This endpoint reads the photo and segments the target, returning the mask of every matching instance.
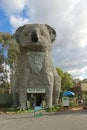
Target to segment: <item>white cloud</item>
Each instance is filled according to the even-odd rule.
[[[25,18],[24,18],[17,16],[12,15],[10,18],[10,22],[13,27],[13,32],[15,30],[20,26],[24,25],[25,24],[29,24],[29,19]]]
[[[87,66],[84,66],[81,70],[80,68],[80,72],[79,69],[75,69],[68,72],[73,74],[72,75],[73,77],[78,79],[78,78],[82,79],[87,78]]]
[[[24,8],[26,4],[26,0],[0,0],[0,7],[4,10],[7,15],[11,15],[13,13],[20,13]]]
[[[12,29],[12,33],[14,31],[20,26],[24,24],[30,23],[29,22],[29,18],[26,18],[26,3],[27,5],[26,1],[28,0],[0,0],[0,8],[3,9],[3,10],[9,18],[9,21],[12,27],[11,31]],[[25,12],[25,16],[22,16],[23,12],[24,10]]]

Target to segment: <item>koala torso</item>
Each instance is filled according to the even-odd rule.
[[[55,76],[55,71],[53,70],[55,70],[53,65],[52,60],[50,56],[42,52],[28,52],[26,55],[25,57],[25,55],[21,56],[20,61],[19,59],[19,63],[18,67],[19,65],[18,71],[20,71],[19,74],[21,73],[21,75],[23,75],[26,68],[26,73],[30,74],[29,75],[28,82],[28,88],[30,85],[30,88],[34,86],[37,88],[37,87],[41,87],[41,89],[44,85],[45,87],[45,84],[49,84],[51,81],[52,84],[52,80],[50,81],[49,77],[48,79],[47,76],[48,74],[50,78],[51,76],[53,79],[54,74]]]
[[[38,85],[40,86],[44,86],[42,85],[51,82],[51,83],[53,82],[44,75],[48,75],[53,78],[53,76],[55,72],[54,70],[55,70],[53,65],[51,55],[52,43],[55,39],[56,35],[56,31],[55,33],[54,29],[47,25],[39,24],[32,24],[28,25],[25,25],[19,28],[18,29],[16,32],[16,39],[19,44],[20,50],[21,50],[21,64],[24,64],[22,63],[22,62],[26,62],[28,63],[27,67],[26,67],[26,63],[25,64],[25,65],[21,65],[24,67],[20,70],[23,70],[23,68],[26,68],[28,68],[27,69],[29,74],[30,74],[29,77],[28,81],[29,81],[29,87]],[[44,78],[46,80],[43,80],[43,76]],[[23,61],[23,57],[24,57],[24,61]],[[36,84],[35,85],[31,85],[34,84]]]

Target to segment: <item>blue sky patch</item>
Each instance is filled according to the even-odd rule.
[[[0,11],[0,32],[10,32],[11,34],[11,26],[9,21],[9,17],[5,15],[5,14],[1,9]]]

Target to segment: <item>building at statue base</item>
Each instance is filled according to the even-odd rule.
[[[28,108],[36,106],[42,106],[42,108],[46,107],[45,96],[45,89],[41,88],[30,88],[28,89],[27,90],[27,106]]]

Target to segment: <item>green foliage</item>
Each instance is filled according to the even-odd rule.
[[[8,73],[5,67],[5,70],[2,65],[4,62],[5,66],[8,65],[10,69],[10,72],[13,74],[14,71],[18,60],[18,58],[20,54],[20,50],[18,45],[15,40],[14,35],[12,35],[8,33],[0,33],[0,74],[3,74],[3,81],[3,85],[6,86],[6,83],[7,83],[7,87],[8,85],[8,84],[9,83],[5,82],[4,81],[6,81],[8,77]]]
[[[14,112],[18,114],[19,113],[26,113],[30,112],[30,113],[34,112],[34,109],[29,108],[31,109],[20,111],[22,110],[15,108],[11,107],[5,110],[8,112]]]
[[[60,68],[56,68],[57,71],[61,78],[63,77],[64,73],[62,69]]]
[[[73,80],[71,76],[68,72],[65,72],[63,77],[62,80],[62,86],[63,84],[62,90],[65,91],[72,87],[73,87]]]
[[[3,43],[4,45],[10,43],[8,42],[12,39],[12,35],[11,35],[8,33],[1,33],[0,31],[0,43]]]
[[[19,55],[20,54],[20,50],[18,45],[15,40],[14,35],[12,35],[8,33],[0,33],[0,43],[2,44],[3,48],[3,49],[7,49],[7,53],[8,51],[7,55],[7,59],[5,61],[6,63],[12,66],[14,62],[15,63],[16,63]]]
[[[12,66],[13,63],[16,64],[19,56],[20,54],[20,50],[18,45],[13,38],[9,43],[8,54],[8,63]]]
[[[46,111],[49,112],[57,112],[61,110],[61,107],[59,106],[53,106],[55,107],[47,108],[46,107]]]
[[[56,69],[58,73],[61,77],[61,90],[64,91],[69,90],[72,86],[73,88],[73,78],[70,76],[72,75],[67,72],[62,72],[64,71],[60,68],[58,68]]]
[[[11,108],[9,108],[5,111],[11,112],[15,112],[19,111],[15,108],[9,107]]]
[[[4,54],[4,47],[1,43],[0,46],[0,68],[2,63],[3,65],[4,59],[5,61]]]
[[[78,106],[77,102],[73,101],[70,101],[69,104],[69,106],[73,108],[73,107],[77,107]]]

